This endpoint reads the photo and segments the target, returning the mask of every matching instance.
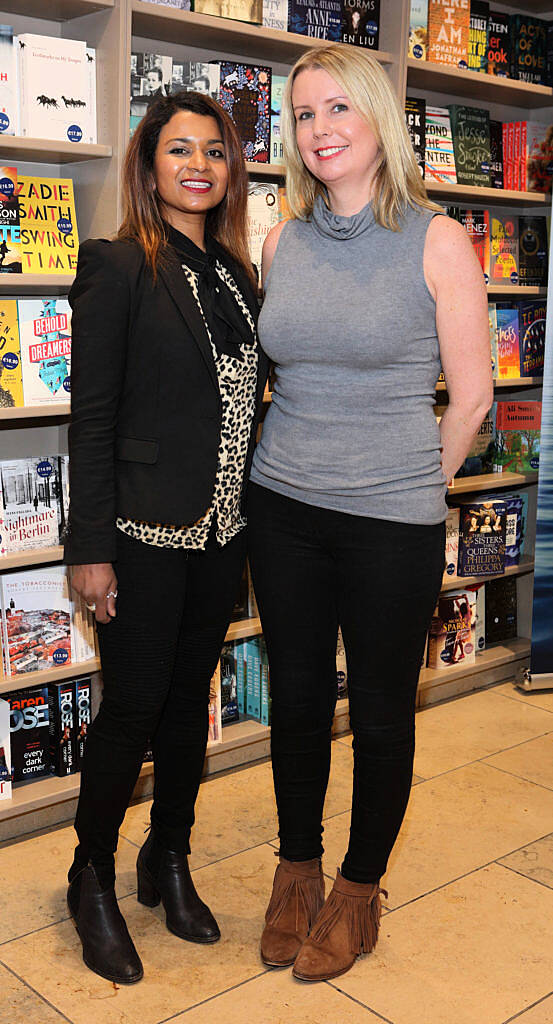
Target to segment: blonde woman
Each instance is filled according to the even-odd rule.
[[[250,557],[270,662],[272,697],[272,758],[279,819],[280,855],[261,944],[262,959],[271,966],[294,964],[294,976],[309,981],[329,979],[348,971],[359,953],[371,951],[378,938],[381,880],[405,813],[412,779],[415,695],[426,633],[440,588],[443,569],[447,482],[462,462],[492,400],[486,289],[467,234],[427,197],[406,132],[403,115],[383,70],[368,52],[334,44],[304,55],[295,65],[284,92],[282,120],[291,219],[271,230],[264,247],[265,301],[260,320],[260,341],[277,368],[273,399],[254,458],[248,502]],[[326,903],[322,870],[322,814],[330,764],[331,728],[336,697],[335,638],[340,623],[345,643],[354,756],[353,793],[349,845]],[[442,366],[447,380],[450,403],[438,427],[433,411],[435,384]]]

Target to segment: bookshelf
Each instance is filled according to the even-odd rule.
[[[97,51],[98,145],[90,146],[8,137],[0,138],[1,164],[17,164],[25,172],[72,178],[75,185],[80,237],[111,237],[120,218],[119,181],[128,132],[128,71],[132,46],[194,59],[227,57],[272,64],[277,74],[284,74],[299,55],[319,42],[306,37],[165,7],[143,0],[0,0],[0,21],[14,25],[16,31],[32,31],[70,38],[85,38]],[[405,95],[427,95],[430,102],[444,104],[457,101],[493,107],[493,116],[507,121],[553,112],[553,89],[441,67],[408,59],[409,0],[391,0],[381,6],[381,50],[376,54],[389,75],[402,103]],[[529,655],[533,554],[531,549],[520,565],[507,571],[517,579],[520,637],[479,654],[475,665],[422,671],[418,698],[420,706],[513,676],[517,665]],[[46,824],[69,819],[73,813],[80,777],[65,779],[53,778],[15,788],[13,801],[0,806],[0,840]],[[66,451],[69,403],[23,409],[0,409],[3,450],[9,458],[33,454],[35,450]],[[269,729],[248,719],[224,728],[222,744],[209,748],[206,772],[235,767],[269,754]],[[548,213],[550,198],[539,194],[429,184],[428,193],[439,202],[511,206],[522,212]],[[43,277],[38,275],[0,275],[0,295],[67,294],[73,275]],[[449,490],[452,496],[492,489],[528,487],[534,511],[537,474],[491,474],[485,477],[462,478]],[[62,557],[59,547],[20,553],[0,562],[0,571],[57,561]],[[494,298],[545,297],[546,289],[490,285],[487,293]],[[97,658],[89,662],[47,672],[48,680],[95,673],[101,669]],[[284,181],[284,168],[278,164],[248,163],[248,171],[253,178]],[[259,619],[231,623],[226,640],[238,639],[261,632]],[[550,0],[513,0],[508,6],[539,15],[551,11]],[[521,378],[495,382],[496,389],[535,389],[541,387],[541,378]],[[37,672],[15,680],[0,680],[0,692],[39,681]],[[335,726],[340,732],[348,728],[348,703],[338,702]],[[137,793],[146,793],[152,786],[152,766],[144,765]],[[446,577],[443,588],[450,589],[463,581]]]

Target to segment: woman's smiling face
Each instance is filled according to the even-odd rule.
[[[197,114],[187,110],[180,110],[161,129],[154,159],[154,176],[162,213],[166,220],[178,228],[183,217],[188,218],[190,214],[205,214],[220,203],[226,195],[228,183],[228,170],[222,133],[215,118]]]

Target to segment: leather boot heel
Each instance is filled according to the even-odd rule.
[[[161,896],[157,889],[149,872],[143,863],[137,862],[137,899],[139,903],[150,908],[158,906],[161,901]]]

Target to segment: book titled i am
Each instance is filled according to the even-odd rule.
[[[428,60],[435,63],[454,65],[466,69],[468,65],[470,14],[470,0],[429,0],[428,7]]]
[[[374,49],[378,49],[379,41],[380,0],[342,0],[342,42],[353,45]]]

